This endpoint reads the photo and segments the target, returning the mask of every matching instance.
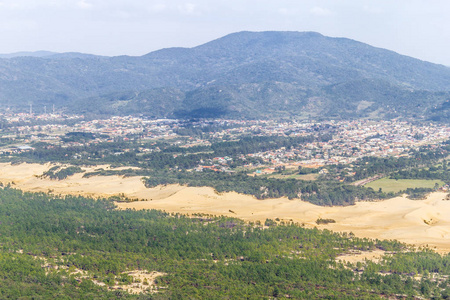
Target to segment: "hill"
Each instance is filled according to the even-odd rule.
[[[58,53],[47,51],[39,51],[29,52],[25,51],[27,52],[17,52],[5,54],[0,54],[0,58],[7,58],[22,57],[26,56],[31,57],[44,57],[54,55]]]
[[[100,114],[128,114],[136,113],[154,116],[256,118],[289,117],[311,117],[338,118],[359,117],[388,118],[400,116],[428,119],[446,120],[440,109],[450,97],[450,68],[426,62],[345,38],[331,38],[312,32],[238,32],[193,48],[173,48],[156,51],[140,57],[107,57],[72,53],[51,55],[43,57],[16,57],[0,60],[0,107],[23,111],[31,102],[36,109],[51,104],[75,112],[90,112]]]

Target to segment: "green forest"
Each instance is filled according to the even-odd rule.
[[[153,210],[116,210],[113,203],[107,200],[95,200],[76,196],[56,197],[41,193],[26,193],[4,186],[0,191],[0,299],[289,299],[396,299],[419,297],[447,300],[450,296],[450,255],[442,256],[428,249],[417,250],[399,242],[357,238],[352,234],[340,234],[315,228],[309,229],[286,220],[266,220],[265,224],[247,223],[237,219],[207,215],[186,216]],[[126,289],[112,289],[114,285],[121,287],[135,280],[126,273],[133,270],[159,271],[164,275],[155,279],[152,291],[139,294],[129,294]],[[380,263],[368,261],[352,264],[339,261],[339,254],[358,253],[376,249],[387,251]]]
[[[305,201],[320,205],[330,206],[335,205],[351,205],[355,203],[355,200],[369,200],[386,198],[394,195],[387,194],[362,187],[343,184],[335,181],[320,181],[316,182],[293,179],[279,179],[273,178],[248,176],[246,172],[234,173],[226,173],[210,171],[196,172],[156,172],[144,178],[145,183],[147,187],[154,187],[159,185],[178,184],[201,187],[202,186],[212,186],[218,193],[234,191],[245,194],[252,195],[259,199],[286,197],[290,199],[300,198]]]

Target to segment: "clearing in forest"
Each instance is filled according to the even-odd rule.
[[[440,188],[444,185],[444,182],[440,180],[411,179],[397,179],[399,180],[393,179],[383,178],[371,182],[365,185],[365,187],[369,187],[375,190],[382,188],[383,192],[392,192],[396,193],[407,189],[408,188],[434,188],[437,182]]]

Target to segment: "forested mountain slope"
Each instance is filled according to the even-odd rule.
[[[0,107],[22,111],[32,103],[38,112],[45,105],[55,104],[58,109],[69,109],[73,112],[113,113],[118,114],[141,113],[153,116],[245,117],[250,118],[292,115],[297,116],[342,117],[376,117],[411,116],[428,118],[432,114],[440,113],[433,110],[450,98],[450,68],[426,62],[345,38],[330,38],[314,32],[238,32],[193,48],[173,48],[156,51],[140,57],[108,57],[71,53],[50,55],[42,57],[17,57],[0,59]],[[335,106],[333,112],[329,111],[330,104]]]

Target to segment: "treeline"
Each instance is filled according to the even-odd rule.
[[[408,188],[405,190],[401,192],[403,192],[407,194],[409,199],[416,200],[421,200],[426,198],[427,197],[425,196],[434,191],[433,190],[432,188]]]
[[[187,148],[174,146],[164,142],[142,145],[135,142],[119,142],[97,143],[81,146],[62,147],[43,144],[35,145],[36,149],[19,155],[12,161],[37,162],[53,162],[70,163],[76,165],[86,165],[104,163],[108,163],[120,166],[133,166],[157,170],[173,168],[182,169],[191,169],[202,163],[208,165],[214,157],[221,157],[228,156],[232,158],[230,165],[234,168],[250,162],[239,158],[243,155],[258,152],[286,148],[297,147],[305,143],[316,141],[327,141],[331,139],[331,135],[322,135],[317,137],[311,136],[301,137],[269,136],[243,136],[238,141],[220,142],[215,142],[208,146],[196,146]],[[93,138],[92,134],[73,132],[66,134],[65,139],[72,139],[81,140]],[[153,152],[140,152],[140,147],[148,147]],[[256,158],[251,159],[256,163],[261,162]]]
[[[72,146],[66,147],[50,145],[45,143],[41,143],[34,145],[35,149],[31,151],[24,152],[12,158],[8,158],[8,161],[19,162],[27,162],[31,163],[34,162],[41,163],[52,162],[69,163],[75,165],[91,165],[102,161],[106,156],[117,156],[116,153],[122,153],[124,149],[132,148],[134,144],[127,142],[120,141],[118,142],[96,143],[88,144],[81,146]]]
[[[409,172],[408,169],[415,168],[422,166],[436,164],[439,160],[447,157],[450,153],[450,145],[446,144],[440,146],[426,146],[422,147],[418,150],[412,150],[409,157],[399,157],[401,158],[389,157],[385,158],[368,156],[361,159],[354,163],[353,164],[353,171],[356,173],[352,176],[346,177],[346,181],[354,181],[364,179],[375,175],[384,174],[388,174],[394,172],[398,172],[399,170]]]
[[[438,179],[443,181],[448,184],[450,184],[450,173],[448,167],[448,163],[445,159],[440,165],[436,166],[432,165],[427,168],[412,168],[398,171],[391,174],[390,177],[392,179]]]
[[[307,229],[288,221],[266,220],[267,229],[232,218],[198,215],[189,218],[178,214],[169,214],[154,210],[148,211],[115,210],[112,202],[73,196],[61,198],[40,194],[23,193],[7,187],[0,190],[0,298],[5,299],[176,299],[196,298],[200,299],[245,298],[258,299],[273,298],[314,299],[372,299],[393,298],[400,294],[407,298],[422,297],[444,298],[449,292],[449,283],[444,277],[449,274],[450,255],[442,256],[429,251],[417,252],[396,241],[383,241],[357,238],[351,234],[341,234],[315,229]],[[126,290],[111,291],[109,287],[115,284],[120,286],[133,280],[122,272],[139,269],[166,273],[155,281],[157,294],[130,295]],[[386,257],[379,263],[368,262],[355,264],[337,262],[338,255],[356,251],[374,250],[378,248],[396,253]],[[70,273],[70,269],[84,271],[83,277]],[[425,278],[419,282],[413,278],[419,273]],[[94,280],[106,284],[101,286],[93,284]],[[60,268],[44,268],[44,264]]]
[[[287,149],[294,147],[298,147],[306,143],[328,141],[332,139],[332,134],[324,134],[317,136],[312,135],[292,137],[275,135],[269,136],[251,136],[247,135],[241,137],[237,140],[233,141],[213,141],[210,146],[204,146],[182,147],[174,146],[167,143],[161,143],[155,144],[165,153],[178,153],[182,154],[203,152],[208,153],[214,153],[214,156],[228,156],[245,155],[258,152],[262,152],[279,149],[283,147]]]
[[[159,185],[178,184],[197,187],[204,186],[209,186],[214,188],[218,192],[229,192],[233,191],[254,196],[258,199],[285,197],[292,199],[298,198],[319,205],[349,205],[353,204],[358,200],[370,200],[384,198],[391,196],[367,188],[348,185],[342,183],[330,181],[320,182],[315,182],[292,179],[282,179],[270,178],[259,176],[249,176],[245,172],[229,173],[209,171],[197,172],[185,172],[167,172],[153,173],[150,177],[143,178],[147,187],[154,187]]]
[[[231,156],[241,154],[245,155],[250,153],[263,152],[278,149],[284,147],[288,149],[292,147],[297,147],[303,144],[313,142],[328,141],[332,139],[332,135],[326,134],[328,135],[320,135],[316,137],[312,135],[306,136],[291,137],[279,136],[247,136],[241,137],[238,141],[218,142],[212,144],[211,148],[217,156]]]
[[[138,176],[147,176],[152,173],[146,170],[129,168],[128,169],[112,170],[106,170],[102,168],[100,168],[91,172],[87,172],[83,174],[83,178],[88,178],[94,176],[121,176],[125,177]]]
[[[77,173],[81,173],[85,172],[80,167],[76,166],[71,166],[64,168],[58,166],[54,166],[47,171],[42,174],[43,177],[47,177],[51,179],[62,180]]]

